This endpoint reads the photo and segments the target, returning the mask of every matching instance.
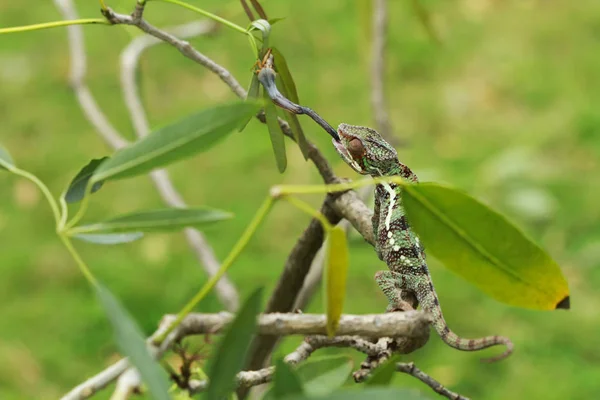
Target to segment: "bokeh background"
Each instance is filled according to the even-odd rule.
[[[444,44],[433,44],[408,2],[391,1],[386,86],[394,134],[403,141],[398,154],[424,180],[444,182],[463,189],[509,216],[560,263],[571,287],[571,311],[537,312],[510,307],[492,300],[433,260],[430,265],[447,321],[456,332],[467,337],[501,333],[514,340],[516,351],[508,360],[487,366],[478,359],[494,352],[466,353],[447,348],[435,334],[426,347],[406,357],[453,390],[476,399],[586,399],[600,396],[600,326],[599,305],[600,209],[600,3],[596,0],[504,0],[424,1]],[[108,324],[89,287],[56,236],[48,206],[32,184],[2,172],[0,184],[0,399],[53,399],[118,358]],[[37,174],[57,195],[86,161],[111,153],[83,116],[68,82],[68,53],[65,29],[0,36],[0,140],[21,167]],[[273,42],[284,52],[295,78],[302,103],[315,109],[334,126],[341,122],[372,125],[368,71],[368,35],[364,1],[263,1],[270,17],[287,17],[273,28]],[[224,258],[273,184],[321,182],[312,164],[304,162],[297,148],[288,142],[289,167],[284,175],[277,174],[266,127],[253,120],[246,131],[234,134],[211,151],[168,168],[172,178],[190,204],[215,206],[235,213],[235,218],[205,231],[220,258]],[[96,275],[119,297],[146,332],[151,334],[163,314],[177,310],[206,279],[181,234],[151,235],[136,243],[105,248],[87,244],[77,245]],[[165,45],[151,49],[141,60],[139,81],[152,126],[162,125],[207,106],[235,98],[218,78]],[[278,205],[229,274],[244,295],[259,284],[273,288],[286,256],[309,219],[286,204]],[[119,85],[118,55],[138,31],[126,27],[85,26],[89,68],[87,82],[110,120],[129,139],[134,138]],[[368,244],[355,237],[351,244],[351,266],[346,313],[382,312],[387,303],[371,277],[384,267]],[[91,221],[129,211],[163,205],[147,177],[112,183],[95,195],[86,219]],[[246,86],[254,60],[245,37],[223,28],[217,35],[192,39],[193,45],[228,68]],[[52,2],[19,2],[0,0],[0,27],[61,19]],[[197,15],[169,4],[151,3],[145,16],[159,27],[197,19]],[[318,144],[341,176],[356,177],[338,158],[326,134],[306,118],[301,118],[308,136]],[[236,1],[190,1],[244,25],[247,21]],[[415,387],[434,399],[436,395],[412,378],[398,374],[393,384]],[[98,2],[76,1],[81,17],[98,17]],[[119,11],[132,10],[134,0],[107,1]],[[201,303],[202,312],[222,309],[214,296]],[[300,338],[287,339],[279,351],[291,350]],[[322,308],[318,294],[307,311],[319,312]],[[320,197],[307,198],[318,206]],[[359,363],[362,356],[349,352]],[[96,397],[108,399],[109,391]]]

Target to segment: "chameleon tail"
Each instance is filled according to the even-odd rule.
[[[428,312],[433,315],[433,326],[444,342],[453,348],[465,351],[475,351],[498,345],[505,345],[506,349],[502,354],[489,358],[480,360],[487,363],[498,361],[507,357],[513,352],[513,344],[508,338],[501,336],[490,336],[474,339],[466,339],[459,336],[450,330],[442,314],[441,308],[435,291],[428,291],[427,298],[420,301],[423,308]]]

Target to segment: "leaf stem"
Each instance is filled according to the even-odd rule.
[[[69,238],[63,233],[59,233],[59,237],[75,261],[79,268],[82,273],[88,281],[92,286],[97,286],[98,284],[97,280],[94,276],[89,268],[85,263],[79,254],[76,250]]]
[[[292,205],[316,219],[322,224],[325,231],[329,232],[334,226],[327,220],[322,213],[317,210],[313,209],[309,204],[299,199],[292,196],[285,196],[282,198]]]
[[[404,186],[409,183],[399,176],[384,176],[386,177],[370,178],[350,182],[346,182],[334,184],[320,185],[279,185],[272,188],[272,193],[283,196],[291,194],[305,194],[328,193],[339,192],[357,188],[373,184],[384,183],[393,183]]]
[[[35,184],[41,191],[48,202],[53,213],[57,227],[59,226],[61,218],[61,214],[57,203],[46,185],[38,178],[34,175],[28,172],[13,166],[9,167],[9,171],[15,174],[27,179]]]
[[[49,22],[30,25],[21,26],[5,28],[0,28],[0,34],[10,33],[14,33],[30,31],[73,25],[97,24],[112,25],[107,19],[96,18],[90,18],[88,19],[84,19],[68,20]]]
[[[239,32],[244,34],[248,34],[248,31],[240,26],[228,20],[218,16],[217,15],[204,10],[179,0],[153,0],[156,1],[160,1],[177,5],[189,9],[216,21],[226,26]]]
[[[226,272],[246,246],[272,207],[276,199],[269,196],[263,203],[246,229],[227,257],[222,263],[216,274],[212,276],[209,280],[197,293],[182,309],[177,315],[176,319],[173,322],[159,337],[154,340],[154,344],[159,346],[165,339],[197,305],[213,288],[219,280]]]

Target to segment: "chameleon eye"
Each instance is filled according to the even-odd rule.
[[[361,158],[365,153],[366,152],[364,147],[361,141],[357,138],[353,138],[349,143],[348,146],[348,150],[352,157],[355,158]]]

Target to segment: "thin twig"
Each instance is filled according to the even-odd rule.
[[[398,363],[396,366],[396,370],[412,376],[418,379],[430,387],[439,394],[452,400],[469,400],[469,398],[463,396],[451,391],[445,387],[440,383],[415,366],[411,361],[410,363]]]
[[[387,6],[387,0],[374,0],[373,4],[372,41],[372,53],[370,58],[371,64],[371,102],[372,110],[378,132],[384,137],[393,145],[395,141],[392,130],[386,103],[385,98],[385,50],[387,34],[388,17]]]

